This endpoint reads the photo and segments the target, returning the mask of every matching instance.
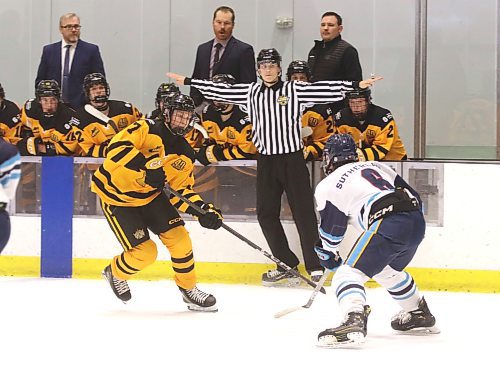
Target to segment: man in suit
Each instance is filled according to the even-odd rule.
[[[85,104],[85,98],[83,88],[83,81],[85,76],[91,73],[100,73],[105,74],[103,63],[98,46],[93,44],[88,43],[80,39],[80,29],[81,31],[80,18],[74,13],[68,13],[60,17],[59,28],[62,36],[62,40],[58,42],[44,46],[37,74],[35,86],[42,80],[56,80],[61,87],[62,91],[62,100],[73,108],[77,109]]]
[[[233,76],[237,83],[247,83],[256,82],[256,72],[254,55],[254,51],[252,46],[237,39],[232,36],[232,32],[235,24],[235,14],[232,8],[225,6],[221,6],[214,11],[213,20],[213,27],[215,38],[198,46],[194,70],[191,78],[202,79],[209,79],[218,74],[229,74]],[[202,95],[196,88],[191,88],[190,94],[197,107],[205,100]]]

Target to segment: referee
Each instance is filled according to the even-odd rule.
[[[358,82],[344,81],[321,81],[313,83],[294,81],[282,82],[281,77],[281,56],[275,48],[260,50],[257,59],[257,72],[262,82],[231,85],[204,80],[192,79],[172,73],[166,73],[179,84],[191,85],[200,91],[206,99],[240,105],[246,110],[253,125],[253,141],[258,151],[257,164],[257,215],[260,226],[274,256],[292,268],[296,268],[299,263],[297,256],[291,251],[280,220],[281,201],[282,193],[286,193],[299,236],[306,269],[313,279],[317,281],[322,273],[322,268],[314,251],[314,245],[319,238],[309,173],[303,155],[303,142],[301,136],[301,113],[306,106],[343,100],[343,92],[359,87],[366,88],[382,77],[377,77]],[[261,275],[264,286],[287,285],[299,284],[299,279],[278,267]]]

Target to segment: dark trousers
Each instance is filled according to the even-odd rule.
[[[280,218],[282,193],[286,193],[291,210],[298,232],[306,268],[309,271],[322,269],[314,249],[315,242],[319,239],[317,221],[314,206],[313,194],[310,183],[310,177],[302,151],[293,153],[276,155],[259,155],[257,159],[257,215],[260,226],[273,255],[290,267],[296,267],[299,263],[298,257],[291,251]]]

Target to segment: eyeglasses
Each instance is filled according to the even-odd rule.
[[[79,30],[81,29],[81,25],[76,25],[78,24],[71,25],[71,24],[69,25],[61,26],[61,28],[66,29],[72,29]]]

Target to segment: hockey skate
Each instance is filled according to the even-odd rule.
[[[431,313],[423,296],[420,301],[417,309],[409,312],[403,311],[400,312],[391,319],[391,328],[400,333],[420,335],[427,334],[437,334],[441,331],[435,326],[436,319]]]
[[[179,287],[183,297],[183,302],[187,303],[188,309],[192,311],[213,312],[217,312],[218,310],[215,297],[212,295],[204,292],[195,287],[189,290]]]
[[[300,284],[300,279],[294,275],[290,272],[286,271],[281,271],[277,269],[267,271],[267,272],[262,275],[262,285],[268,287],[274,287],[278,286],[285,287],[291,287],[296,286]],[[296,266],[293,270],[297,271]]]
[[[331,348],[349,345],[359,345],[365,342],[365,338],[367,334],[367,320],[371,311],[370,306],[366,305],[363,312],[349,312],[340,326],[322,331],[318,336],[318,346],[323,347]]]
[[[113,276],[110,264],[102,272],[102,276],[107,280],[117,298],[119,298],[124,304],[131,299],[131,294],[130,289],[126,280],[121,280]]]

